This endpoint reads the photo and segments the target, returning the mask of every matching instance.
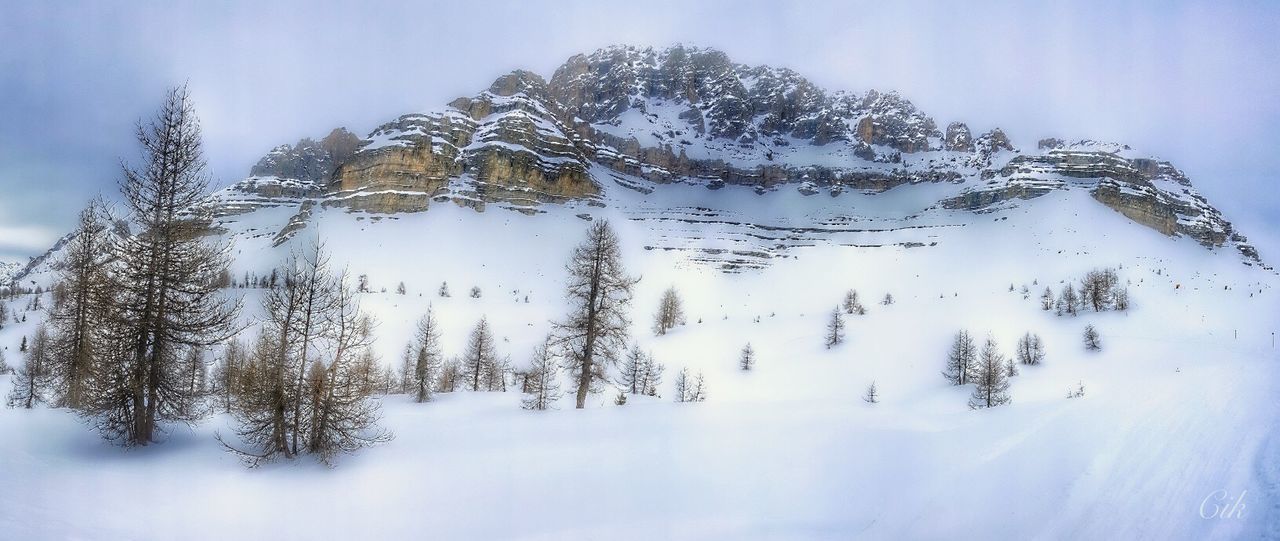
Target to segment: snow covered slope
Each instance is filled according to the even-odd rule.
[[[445,355],[460,353],[473,324],[487,316],[503,353],[519,368],[564,312],[565,263],[591,220],[610,220],[623,242],[625,268],[641,278],[633,306],[633,338],[668,367],[660,398],[635,397],[615,407],[612,392],[592,396],[587,410],[523,411],[517,393],[447,393],[425,405],[394,395],[380,398],[394,441],[342,459],[332,471],[306,460],[248,471],[213,438],[232,433],[227,417],[217,414],[193,427],[170,426],[162,444],[130,452],[109,446],[64,409],[0,410],[0,537],[24,539],[315,538],[578,539],[1117,538],[1121,539],[1280,538],[1280,364],[1274,340],[1280,279],[1176,167],[1118,144],[1045,140],[1035,149],[1016,149],[999,129],[974,137],[963,124],[938,125],[903,97],[887,92],[827,93],[787,69],[742,66],[709,49],[616,47],[573,57],[548,80],[520,70],[440,111],[404,115],[360,138],[343,130],[274,149],[244,178],[190,212],[232,250],[232,277],[265,276],[293,251],[323,241],[335,264],[370,281],[361,303],[378,318],[376,353],[395,366],[418,318],[432,305],[442,326]],[[941,375],[950,338],[960,329],[995,339],[1006,356],[1026,331],[1044,337],[1047,359],[1012,378],[1012,405],[969,411],[970,386],[951,387]],[[1131,298],[1131,310],[1061,316],[1040,309],[1038,295],[1104,267],[1114,267]],[[12,366],[22,363],[17,347],[43,316],[26,294],[4,302],[12,315],[0,331],[0,348]],[[848,318],[848,342],[828,350],[822,343],[827,317],[849,288],[858,290],[869,313]],[[672,285],[683,295],[688,322],[660,338],[648,331],[662,291]],[[706,374],[707,402],[673,403],[674,374],[684,368]],[[22,285],[52,286],[63,241],[20,273]],[[247,323],[257,315],[261,289],[231,288],[227,294],[244,297]],[[1086,353],[1079,336],[1087,323],[1101,331],[1103,351]],[[740,372],[736,356],[750,342],[759,357],[755,370]],[[147,523],[123,518],[140,501],[153,510]],[[882,393],[876,405],[860,398],[873,381]],[[454,295],[435,294],[446,281]]]
[[[247,470],[212,437],[230,432],[225,416],[215,416],[193,428],[171,427],[165,443],[133,452],[109,446],[65,410],[0,410],[0,530],[16,538],[164,539],[287,538],[486,538],[525,539],[1105,538],[1194,539],[1280,536],[1280,433],[1280,367],[1270,334],[1277,329],[1277,276],[1229,250],[1207,250],[1189,237],[1168,237],[1097,206],[1085,190],[1051,190],[1037,198],[976,213],[934,204],[969,189],[965,184],[940,183],[818,197],[789,188],[759,194],[741,186],[660,185],[625,175],[603,186],[598,199],[540,206],[537,213],[442,204],[420,213],[371,213],[312,203],[305,225],[282,241],[278,231],[300,212],[287,195],[256,197],[213,223],[235,252],[234,274],[267,272],[291,250],[322,237],[337,264],[369,277],[373,290],[361,300],[379,319],[377,348],[385,363],[395,363],[416,319],[432,304],[446,331],[442,346],[452,356],[480,316],[488,316],[504,353],[519,367],[565,309],[563,265],[591,219],[609,219],[620,231],[627,269],[641,277],[634,307],[634,338],[668,367],[664,396],[681,367],[706,373],[710,398],[694,405],[641,397],[614,407],[611,393],[593,396],[589,410],[522,411],[517,393],[451,393],[423,405],[398,395],[384,397],[384,423],[396,440],[343,459],[332,471],[306,461]],[[1048,359],[1013,378],[1011,405],[980,412],[966,408],[969,387],[950,387],[940,374],[951,335],[961,328],[996,339],[1006,355],[1024,331],[1044,336]],[[1099,266],[1116,267],[1132,298],[1132,310],[1059,317],[1040,309],[1035,293]],[[829,350],[821,344],[827,315],[850,287],[861,292],[869,313],[850,317],[847,343]],[[661,291],[672,284],[684,295],[689,322],[661,338],[647,331]],[[37,313],[0,331],[11,365],[20,335],[31,334]],[[1103,352],[1086,353],[1078,338],[1086,322],[1102,331]],[[752,373],[737,370],[737,352],[750,341],[760,360]],[[146,523],[124,519],[123,509],[143,500],[154,510]],[[1202,518],[1244,496],[1242,517]],[[883,395],[874,406],[859,398],[873,380]],[[256,308],[258,290],[230,290]],[[447,299],[434,294],[445,280],[455,293]],[[890,306],[873,302],[888,292],[897,300]],[[49,274],[36,272],[27,278],[48,284]],[[464,294],[473,285],[483,290],[478,300]],[[1085,396],[1065,398],[1081,383]],[[27,296],[8,305],[20,312]]]

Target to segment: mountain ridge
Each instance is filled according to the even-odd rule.
[[[1257,251],[1194,187],[1185,174],[1169,162],[1141,154],[1124,144],[1042,138],[1035,149],[1018,149],[999,127],[975,136],[964,122],[939,123],[895,91],[827,92],[791,69],[737,64],[720,50],[679,45],[660,49],[619,45],[572,56],[548,78],[526,70],[511,71],[474,96],[456,98],[440,110],[400,115],[360,137],[341,127],[322,138],[277,146],[255,164],[247,178],[217,192],[191,213],[217,227],[219,220],[267,207],[289,207],[294,214],[274,232],[277,246],[306,228],[315,205],[379,214],[426,211],[432,204],[449,202],[483,211],[489,204],[535,215],[541,205],[580,201],[599,207],[602,191],[619,187],[649,193],[671,183],[702,185],[712,190],[741,185],[762,194],[790,187],[804,194],[882,193],[900,186],[944,184],[957,188],[928,208],[990,212],[1059,190],[1086,190],[1096,202],[1168,237],[1186,236],[1209,248],[1234,247],[1245,264],[1263,264]],[[27,274],[39,263],[35,260],[14,278]]]

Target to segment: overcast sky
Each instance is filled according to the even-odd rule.
[[[1024,147],[1045,136],[1118,141],[1174,162],[1274,263],[1280,259],[1280,196],[1276,186],[1280,153],[1280,3],[1081,2],[1071,9],[1054,3],[908,2],[611,2],[287,3],[83,2],[0,2],[0,259],[21,260],[41,252],[72,227],[77,211],[98,192],[115,197],[120,159],[136,158],[131,124],[154,111],[166,87],[189,81],[204,128],[206,150],[216,186],[235,182],[271,147],[345,126],[361,134],[403,113],[440,107],[456,96],[473,94],[507,71],[522,67],[548,76],[570,55],[617,43],[663,46],[679,42],[720,48],[738,62],[791,67],[829,90],[897,89],[942,124],[959,119],[978,132],[998,125]]]

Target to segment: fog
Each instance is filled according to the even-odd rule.
[[[999,125],[1022,147],[1048,136],[1118,141],[1174,162],[1274,263],[1280,256],[1280,192],[1274,188],[1280,139],[1280,5],[1263,3],[1087,2],[1070,7],[1011,3],[899,3],[661,2],[496,2],[328,4],[324,2],[207,4],[159,2],[116,6],[103,3],[4,3],[0,13],[0,260],[22,260],[37,254],[72,227],[77,211],[97,193],[115,196],[120,160],[136,159],[132,124],[153,111],[168,86],[188,82],[202,120],[210,172],[217,186],[236,181],[271,147],[343,125],[361,134],[402,113],[440,107],[456,96],[474,94],[504,72],[523,67],[547,76],[570,55],[617,43],[659,46],[680,43],[720,48],[737,62],[791,67],[829,90],[897,89],[940,122],[965,121],[977,132]]]

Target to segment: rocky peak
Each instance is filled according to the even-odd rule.
[[[322,188],[326,185],[330,177],[339,165],[351,157],[359,144],[359,138],[344,128],[336,128],[318,142],[310,138],[304,138],[292,145],[286,144],[275,147],[250,170],[251,177],[274,177],[299,181]]]
[[[960,152],[974,152],[974,142],[970,131],[967,125],[961,122],[952,122],[947,127],[945,134],[943,146],[944,150]]]
[[[489,92],[498,96],[510,96],[520,93],[524,93],[536,99],[547,101],[548,89],[546,81],[539,75],[525,70],[516,70],[498,78],[489,86]]]
[[[696,133],[747,145],[765,139],[790,137],[821,146],[838,140],[886,146],[902,152],[916,152],[930,149],[930,138],[941,138],[932,119],[917,110],[908,100],[893,92],[831,95],[790,69],[736,64],[719,50],[678,46],[659,51],[650,48],[612,47],[570,58],[553,76],[549,84],[553,96],[573,116],[591,124],[618,122],[621,116],[633,107],[648,113],[652,107],[675,104],[681,107],[680,118]]]
[[[999,128],[995,128],[979,136],[976,142],[976,146],[981,150],[992,152],[1003,150],[1014,151],[1015,149],[1006,134]]]
[[[348,130],[344,127],[340,127],[333,130],[325,137],[320,142],[321,148],[328,153],[331,159],[338,165],[347,161],[358,150],[361,140],[358,136]]]
[[[1050,150],[1064,147],[1065,145],[1064,141],[1058,138],[1049,137],[1051,138],[1044,138],[1038,141],[1037,149],[1041,150]]]

